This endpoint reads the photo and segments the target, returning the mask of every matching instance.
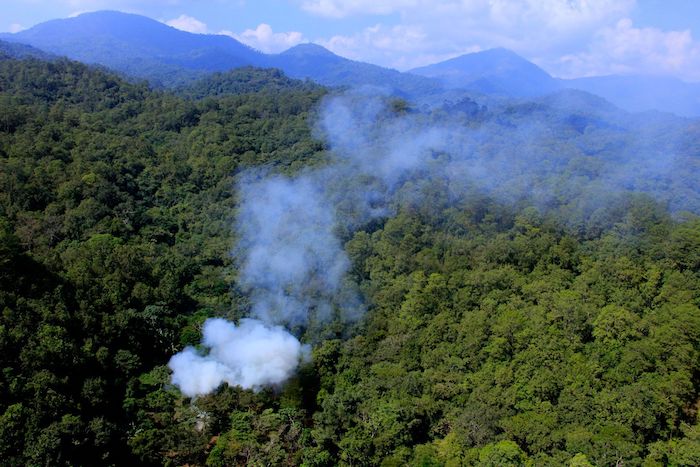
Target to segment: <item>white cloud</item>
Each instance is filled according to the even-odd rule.
[[[183,14],[177,18],[166,21],[165,24],[175,28],[181,30],[188,32],[200,34],[204,34],[208,33],[208,28],[206,24],[200,21],[193,17]]]
[[[568,77],[617,73],[660,73],[671,74],[690,80],[700,80],[700,45],[689,31],[666,31],[655,28],[637,28],[629,18],[637,6],[636,0],[390,0],[301,0],[301,7],[310,13],[327,17],[340,18],[356,15],[372,15],[393,14],[400,17],[400,25],[378,24],[355,33],[334,36],[317,41],[339,55],[404,70],[470,52],[495,47],[506,47],[533,61],[555,75]]]
[[[11,24],[10,24],[7,30],[8,32],[12,33],[16,33],[26,29],[25,27],[18,23],[13,23]]]
[[[434,47],[435,43],[421,26],[408,26],[400,25],[388,27],[378,24],[356,34],[347,36],[337,35],[325,40],[318,40],[320,44],[339,55],[356,60],[368,61],[397,69],[409,69],[426,64],[444,60],[458,54],[474,52],[482,49],[476,44],[466,44],[457,49],[450,48],[448,52],[441,53],[440,47]]]
[[[339,54],[399,69],[405,69],[430,63],[436,58],[448,58],[472,51],[494,47],[506,47],[540,62],[552,57],[559,57],[586,42],[597,29],[614,24],[635,6],[635,0],[446,0],[442,1],[420,0],[371,1],[363,0],[309,0],[302,3],[302,8],[319,15],[339,17],[352,15],[394,13],[402,19],[399,26],[378,25],[353,34],[335,36],[320,42]]]
[[[307,12],[321,16],[339,18],[356,15],[383,15],[395,13],[429,15],[434,12],[449,12],[480,16],[485,12],[494,24],[509,25],[520,22],[535,20],[540,21],[544,16],[554,26],[562,28],[571,27],[609,15],[613,11],[628,11],[636,0],[437,0],[301,0],[301,7]]]
[[[183,14],[177,18],[164,22],[168,25],[187,32],[202,34],[215,34],[227,35],[252,47],[266,53],[277,53],[303,42],[308,42],[303,36],[301,32],[294,31],[286,32],[274,32],[269,24],[262,23],[254,29],[248,29],[240,33],[238,33],[228,30],[224,30],[216,32],[211,31],[205,23],[185,14]]]
[[[303,42],[308,42],[303,36],[301,32],[294,31],[277,33],[272,30],[271,26],[265,23],[261,23],[256,29],[248,29],[239,34],[228,31],[222,31],[221,34],[226,34],[254,48],[267,53],[277,53]]]
[[[588,48],[582,52],[563,56],[560,61],[562,74],[570,76],[617,74],[622,73],[653,74],[668,74],[695,81],[700,80],[700,44],[694,40],[690,31],[665,31],[655,28],[636,28],[629,18],[620,19],[614,26],[599,30]]]
[[[392,13],[408,7],[414,7],[423,2],[419,0],[304,0],[301,4],[302,9],[313,14],[326,17],[341,18],[348,16],[360,14],[371,15],[382,15]]]

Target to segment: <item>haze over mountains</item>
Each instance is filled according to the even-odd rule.
[[[298,45],[280,54],[265,54],[251,48],[228,36],[188,33],[143,16],[112,11],[103,11],[81,15],[73,18],[53,20],[15,34],[1,34],[0,39],[27,44],[45,51],[87,63],[104,65],[133,77],[146,79],[157,85],[177,86],[212,72],[223,71],[244,66],[277,67],[293,78],[309,78],[325,85],[365,85],[390,86],[398,92],[421,92],[439,87],[436,83],[424,78],[401,73],[374,65],[349,60],[336,55],[320,46],[309,44]]]
[[[438,63],[410,70],[411,73],[436,79],[449,88],[466,88],[489,94],[499,94],[517,97],[534,97],[553,92],[561,88],[556,80],[540,68],[511,51],[503,48],[498,48],[481,52],[464,55]]]
[[[440,80],[443,85],[452,88],[468,89],[487,94],[496,94],[526,98],[537,97],[564,89],[578,89],[603,97],[619,107],[629,111],[661,110],[685,116],[700,116],[700,83],[686,83],[673,77],[620,75],[566,79],[554,78],[542,69],[509,50],[499,48],[465,55],[435,64],[410,70],[412,73]]]
[[[253,49],[228,36],[184,32],[143,16],[112,11],[103,11],[83,14],[72,18],[52,20],[14,34],[0,34],[0,39],[16,43],[27,44],[43,51],[88,63],[103,65],[135,78],[146,79],[158,86],[179,86],[213,72],[248,66],[279,68],[292,78],[310,79],[327,86],[379,86],[401,96],[421,97],[452,94],[455,90],[518,98],[534,98],[569,88],[593,93],[628,111],[658,110],[688,116],[700,116],[700,84],[684,82],[675,78],[644,76],[615,76],[593,77],[566,80],[555,78],[542,69],[511,51],[500,48],[465,55],[404,73],[374,65],[343,58],[316,44],[300,44],[280,54],[266,54]]]

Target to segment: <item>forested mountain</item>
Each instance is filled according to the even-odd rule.
[[[404,73],[370,64],[351,60],[341,57],[316,44],[300,44],[280,54],[270,56],[269,64],[281,69],[290,76],[298,78],[308,78],[327,86],[343,86],[347,87],[368,86],[374,86],[404,97],[429,96],[440,92],[441,88],[437,81]]]
[[[556,79],[534,64],[506,49],[493,49],[465,55],[403,73],[371,64],[350,60],[339,56],[316,44],[301,44],[279,54],[263,54],[225,35],[194,34],[178,30],[146,17],[113,11],[101,11],[43,23],[15,34],[1,33],[0,39],[32,46],[44,51],[88,63],[103,65],[131,77],[149,80],[153,85],[170,87],[185,86],[209,74],[247,66],[272,67],[282,69],[289,77],[313,80],[323,85],[335,87],[374,86],[398,96],[427,101],[453,99],[457,92],[524,98],[538,97],[567,88],[583,90],[600,96],[629,111],[659,110],[685,116],[700,116],[700,85],[662,77],[640,76],[610,76],[573,79]]]
[[[449,60],[411,70],[410,73],[438,79],[448,87],[453,88],[471,89],[487,94],[498,94],[516,97],[529,97],[540,96],[560,89],[560,84],[542,69],[511,51],[501,48],[459,56]]]
[[[181,31],[146,17],[113,11],[101,11],[43,23],[15,34],[0,34],[0,38],[14,42],[24,43],[52,53],[91,64],[101,64],[130,76],[149,80],[152,84],[170,86],[185,85],[212,72],[223,72],[234,68],[253,65],[280,68],[291,77],[312,79],[321,84],[332,86],[346,86],[367,85],[378,86],[404,94],[435,91],[439,86],[431,80],[340,57],[318,45],[306,44],[297,46],[281,54],[268,55],[250,48],[228,36],[197,34]]]
[[[54,54],[64,56],[90,64],[100,64],[134,77],[149,79],[156,83],[170,85],[184,83],[212,71],[223,71],[233,68],[250,65],[261,65],[265,59],[265,55],[250,48],[227,36],[186,33],[144,16],[113,11],[99,11],[65,19],[51,20],[15,34],[4,34],[0,37],[15,42],[25,43]]]
[[[421,110],[408,100],[333,91],[268,70],[248,68],[213,75],[174,94],[131,83],[109,73],[67,60],[0,59],[0,463],[4,465],[511,465],[700,465],[700,186],[700,125],[695,121],[663,115],[630,115],[587,93],[567,91],[530,101],[503,101],[493,106],[469,99]],[[322,180],[324,187],[308,190],[309,212],[318,209],[317,196],[335,205],[329,230],[348,258],[348,278],[361,296],[357,322],[295,327],[296,337],[313,346],[311,357],[285,385],[254,391],[223,385],[209,395],[188,399],[172,383],[167,360],[183,347],[200,343],[202,321],[213,316],[236,320],[251,313],[251,293],[241,286],[242,269],[231,254],[242,235],[234,226],[246,198],[236,191],[243,175],[263,178],[268,173],[285,182]],[[319,225],[304,231],[313,240]],[[323,283],[324,270],[313,281]]]
[[[33,47],[24,44],[8,42],[0,40],[0,58],[4,59],[9,58],[19,59],[24,58],[36,58],[45,60],[49,60],[57,57],[53,57],[49,54]]]
[[[321,145],[311,139],[307,116],[324,91],[294,82],[272,93],[230,95],[196,102],[154,92],[76,63],[0,60],[0,203],[1,247],[0,338],[2,375],[0,379],[0,457],[2,465],[106,465],[138,460],[159,463],[169,456],[152,445],[171,438],[159,426],[179,437],[176,426],[198,412],[179,402],[162,369],[173,349],[193,340],[203,316],[231,314],[229,251],[232,245],[233,175],[241,167],[269,163],[281,169],[307,165],[317,158]],[[185,444],[197,443],[186,430],[182,432]],[[158,415],[161,405],[171,415]]]
[[[570,79],[556,79],[540,68],[511,51],[499,48],[464,55],[448,60],[408,71],[411,73],[436,79],[449,88],[470,90],[482,93],[513,97],[540,97],[564,89],[577,89],[600,96],[621,108],[633,112],[655,110],[674,113],[683,116],[695,117],[700,116],[700,83],[687,83],[675,78],[658,76],[612,75]]]

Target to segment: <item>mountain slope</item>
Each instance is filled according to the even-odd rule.
[[[65,19],[52,20],[15,34],[0,34],[0,39],[27,44],[49,52],[84,62],[104,65],[130,76],[149,80],[154,83],[168,86],[186,84],[209,73],[247,66],[278,67],[291,77],[311,79],[325,85],[336,86],[350,86],[367,85],[385,87],[391,92],[407,95],[436,92],[441,87],[432,80],[340,57],[318,45],[310,44],[299,45],[281,54],[268,55],[257,51],[228,36],[196,34],[178,30],[146,17],[112,11],[102,11]]]
[[[511,51],[501,48],[497,48],[481,52],[464,55],[435,64],[413,69],[410,73],[438,79],[448,87],[473,89],[488,94],[500,94],[515,97],[529,97],[542,95],[560,89],[560,84],[542,69]]]
[[[658,76],[612,75],[608,76],[581,78],[570,80],[561,80],[564,86],[582,90],[602,96],[614,104],[629,111],[638,112],[638,111],[659,110],[670,112],[683,116],[700,116],[700,83],[686,83],[676,78]]]
[[[634,122],[617,122],[616,109],[583,92],[566,90],[533,101],[511,100],[507,107],[473,114],[474,103],[460,102],[452,113],[394,108],[364,113],[373,103],[355,95],[327,117],[342,116],[335,135],[320,138],[313,129],[323,89],[281,77],[277,71],[242,69],[210,77],[187,99],[128,83],[107,73],[72,61],[0,60],[0,310],[0,465],[610,465],[698,465],[700,426],[695,408],[700,394],[700,221],[675,222],[663,206],[700,213],[700,123],[679,119],[645,128]],[[255,392],[225,385],[205,397],[188,398],[179,392],[166,365],[173,352],[198,343],[205,318],[248,315],[252,293],[243,284],[238,252],[248,250],[234,226],[250,224],[264,241],[277,231],[273,253],[294,248],[300,236],[288,226],[297,212],[308,246],[326,226],[347,255],[347,280],[366,302],[344,294],[363,317],[350,327],[338,321],[297,331],[313,356],[287,384]],[[316,266],[312,272],[292,275],[310,287],[303,300],[315,300],[314,283],[327,284],[328,269]],[[264,222],[242,214],[251,198],[266,213]],[[326,220],[292,209],[287,206],[329,213]],[[313,248],[297,257],[313,263]]]
[[[270,64],[281,69],[290,76],[296,78],[309,78],[321,84],[331,86],[375,86],[409,96],[434,93],[439,91],[441,87],[437,81],[427,78],[408,74],[366,63],[350,60],[339,56],[316,44],[300,44],[280,54],[270,56]]]
[[[34,58],[44,60],[50,60],[56,57],[39,49],[24,44],[8,42],[0,39],[0,59],[17,59]]]
[[[265,55],[227,36],[194,34],[183,32],[154,20],[142,16],[112,11],[102,11],[84,14],[73,18],[52,20],[15,34],[4,34],[0,38],[10,41],[24,43],[58,55],[64,55],[83,62],[101,64],[135,77],[148,79],[163,84],[174,84],[205,73],[249,65],[261,65],[265,60]]]
[[[602,97],[617,106],[631,112],[654,110],[674,113],[683,116],[700,116],[700,83],[687,83],[671,77],[623,75],[604,76],[573,79],[556,79],[542,69],[511,51],[500,48],[461,56],[435,64],[410,70],[411,73],[436,79],[446,86],[455,89],[459,88],[472,90],[492,95],[526,98],[540,97],[564,89],[575,89],[585,91]]]

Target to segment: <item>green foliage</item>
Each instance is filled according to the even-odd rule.
[[[179,88],[176,92],[180,95],[196,99],[225,95],[253,93],[271,95],[288,92],[298,92],[303,89],[310,93],[320,93],[324,91],[322,87],[310,81],[300,83],[300,81],[289,78],[281,71],[277,69],[263,69],[251,67],[241,67],[222,73],[214,73],[186,86]]]
[[[235,172],[254,166],[289,174],[325,162],[324,144],[312,138],[309,122],[325,89],[287,79],[275,71],[246,69],[214,76],[176,97],[62,59],[54,62],[0,60],[0,460],[9,465],[422,465],[697,465],[700,461],[698,402],[700,395],[700,222],[690,215],[673,220],[664,207],[645,195],[619,195],[606,206],[585,204],[582,192],[563,187],[551,210],[501,202],[473,192],[455,201],[454,192],[465,192],[459,181],[427,183],[408,177],[398,189],[394,216],[341,232],[352,264],[350,273],[363,293],[369,311],[357,330],[315,346],[312,362],[285,386],[256,393],[228,387],[195,400],[185,399],[169,382],[168,359],[177,349],[199,342],[201,324],[209,315],[240,317],[248,303],[234,288],[237,272],[231,262]],[[565,160],[551,141],[541,147],[554,165],[580,173],[598,170],[594,159]],[[517,122],[537,114],[537,108],[513,107],[503,117]],[[614,133],[596,134],[606,156],[620,144]],[[404,101],[394,101],[393,113],[417,112]],[[665,181],[651,180],[649,191],[667,193]],[[587,151],[594,142],[565,134]]]
[[[499,441],[501,442],[486,445],[479,450],[479,465],[486,467],[506,466],[511,467],[522,466],[527,464],[527,458],[524,452],[519,448],[517,444],[511,441]]]
[[[697,294],[700,277],[674,258],[677,242],[686,242],[694,225],[650,218],[620,237],[615,226],[595,239],[575,238],[570,232],[527,209],[518,214],[494,211],[491,217],[503,219],[498,224],[473,224],[467,233],[446,231],[442,225],[454,225],[473,208],[466,199],[463,205],[436,214],[403,212],[372,232],[359,232],[347,243],[353,259],[361,263],[354,271],[372,306],[367,318],[366,335],[332,346],[335,376],[328,375],[328,365],[319,363],[318,372],[323,371],[319,401],[321,412],[314,415],[314,438],[347,464],[397,459],[403,449],[413,449],[412,463],[426,465],[607,465],[640,465],[645,458],[667,464],[672,455],[692,456],[696,449],[686,424],[695,422],[700,358]],[[639,250],[632,245],[660,245],[664,247]],[[323,345],[316,354],[332,352]],[[622,210],[621,217],[629,220],[630,213]]]
[[[246,305],[234,302],[229,289],[236,272],[231,267],[234,174],[253,165],[274,165],[283,171],[322,160],[321,145],[311,138],[308,117],[324,90],[268,72],[240,71],[235,80],[239,87],[222,90],[222,95],[195,102],[124,82],[108,73],[62,59],[51,62],[0,60],[0,397],[0,458],[14,465],[108,465],[129,463],[160,464],[204,463],[213,436],[224,431],[228,414],[188,405],[170,386],[165,364],[175,350],[198,339],[198,327],[206,316],[227,314]],[[203,94],[211,93],[211,80],[201,85]],[[299,449],[288,448],[293,458]]]

